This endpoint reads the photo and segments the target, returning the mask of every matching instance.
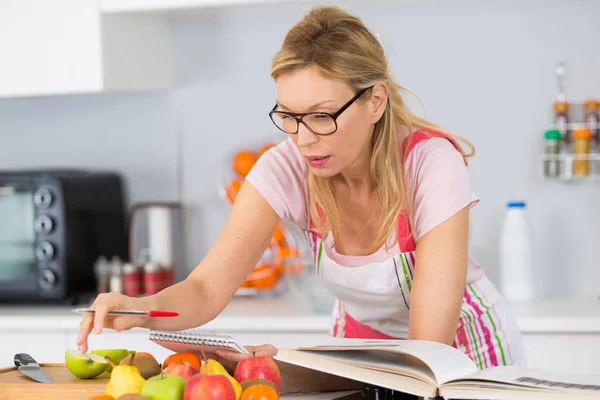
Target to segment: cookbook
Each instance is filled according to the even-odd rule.
[[[364,340],[349,339],[335,344],[315,345],[280,349],[275,358],[280,361],[374,385],[427,398],[509,400],[600,399],[600,375],[586,375],[564,374],[515,366],[492,367],[480,371],[468,356],[456,348],[437,342],[413,340]]]

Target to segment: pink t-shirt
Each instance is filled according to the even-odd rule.
[[[413,238],[416,244],[422,236],[467,206],[474,207],[480,200],[471,190],[467,168],[461,155],[447,139],[434,137],[417,143],[407,158],[405,176],[410,191],[413,195],[414,219],[414,227]],[[294,222],[302,229],[307,230],[309,219],[306,180],[307,165],[296,145],[288,138],[268,151],[260,158],[246,178],[264,197],[278,215]],[[382,262],[400,251],[398,245],[388,250],[383,247],[375,253],[364,256],[351,256],[338,254],[332,244],[333,240],[329,234],[324,248],[330,258],[338,264],[349,267],[357,267],[372,263]],[[471,283],[485,274],[469,250],[467,283]],[[472,232],[469,228],[469,239]]]

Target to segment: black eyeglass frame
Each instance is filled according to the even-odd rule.
[[[319,112],[297,113],[282,111],[276,111],[278,104],[276,103],[272,110],[269,112],[269,116],[274,125],[283,132],[290,134],[297,134],[301,122],[310,131],[315,134],[321,136],[326,136],[331,135],[337,131],[338,127],[337,122],[337,118],[367,91],[373,87],[372,85],[361,90],[351,99],[333,114],[325,112]],[[318,133],[312,130],[303,120],[304,117],[309,115],[325,115],[331,118],[335,125],[335,129],[330,133]],[[294,118],[296,121],[296,132],[288,132],[279,127],[273,118],[273,114],[282,114]]]

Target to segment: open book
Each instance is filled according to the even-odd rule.
[[[436,342],[408,340],[373,340],[345,339],[339,344],[333,344],[280,349],[275,358],[284,362],[374,385],[427,398],[440,397],[447,399],[489,399],[493,400],[568,399],[600,399],[600,375],[581,376],[555,373],[514,366],[496,367],[479,370],[471,359],[458,349]]]

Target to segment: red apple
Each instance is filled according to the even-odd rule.
[[[231,382],[223,375],[216,375],[218,374],[209,375],[197,374],[188,380],[185,387],[183,400],[236,400],[236,395],[235,390]]]
[[[181,377],[185,379],[186,381],[200,372],[194,368],[184,364],[171,364],[163,370],[164,374],[176,375]]]
[[[234,378],[240,383],[253,379],[264,379],[273,382],[279,390],[281,387],[281,374],[273,358],[268,356],[258,356],[256,357],[252,357],[241,360],[237,365],[234,374]]]

